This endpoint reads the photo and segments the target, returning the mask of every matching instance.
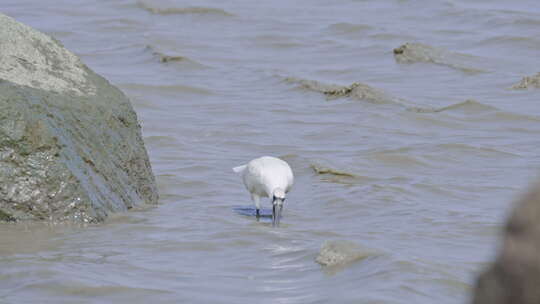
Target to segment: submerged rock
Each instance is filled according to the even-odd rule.
[[[470,62],[476,57],[468,55],[452,52],[442,49],[419,43],[406,43],[393,50],[394,56],[398,63],[412,63],[423,62],[446,66],[455,69],[468,73],[482,73],[486,71],[471,66],[475,63]]]
[[[523,89],[536,88],[540,88],[540,73],[537,73],[536,75],[524,77],[520,82],[512,86],[511,89]]]
[[[67,50],[56,40],[0,13],[0,102],[0,221],[13,220],[33,220],[89,222],[100,222],[111,212],[125,210],[144,203],[155,204],[158,198],[155,181],[144,145],[136,115],[129,101],[122,92],[85,66],[78,57]]]
[[[355,243],[350,241],[340,240],[335,240],[333,241],[326,241],[323,245],[318,256],[317,256],[315,261],[323,266],[331,267],[335,267],[337,266],[342,267],[346,265],[363,259],[374,255],[374,251],[361,247]]]
[[[145,48],[152,53],[152,55],[157,58],[160,62],[165,64],[174,63],[180,64],[182,67],[189,68],[204,68],[205,66],[187,57],[179,55],[170,55],[163,52],[150,45]]]
[[[396,60],[400,63],[407,63],[426,62],[435,63],[439,61],[442,56],[443,50],[419,43],[406,43],[393,50]]]
[[[396,99],[386,94],[386,93],[379,89],[374,88],[368,85],[356,82],[348,86],[343,86],[331,84],[325,84],[317,81],[302,79],[291,77],[287,77],[285,81],[298,84],[303,88],[324,94],[329,99],[334,99],[344,97],[348,97],[357,100],[364,100],[372,103],[379,104],[398,103]]]
[[[360,83],[356,82],[348,86],[344,86],[322,83],[318,81],[290,77],[285,78],[286,82],[299,84],[301,88],[322,93],[329,99],[342,98],[349,98],[355,100],[359,100],[366,101],[373,104],[381,104],[392,105],[396,107],[401,108],[406,111],[422,114],[432,114],[449,111],[456,112],[461,112],[464,114],[477,114],[492,111],[500,111],[495,107],[481,103],[475,100],[471,99],[441,107],[432,107],[418,104],[412,101],[390,95],[382,90]],[[317,167],[311,166],[318,173],[328,173],[338,175],[331,171],[325,172],[325,168],[320,168],[320,171]]]
[[[321,175],[325,174],[329,174],[338,176],[349,177],[356,177],[354,174],[344,171],[332,168],[316,163],[313,163],[309,165],[315,172],[316,173]]]
[[[533,304],[540,303],[540,187],[539,183],[530,192],[521,199],[509,219],[505,229],[502,246],[494,263],[483,273],[478,277],[474,297],[472,303],[477,304]]]

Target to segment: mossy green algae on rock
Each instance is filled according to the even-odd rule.
[[[110,212],[122,211],[139,204],[156,204],[158,197],[155,181],[141,135],[140,125],[129,101],[122,92],[85,66],[78,57],[67,50],[56,40],[0,13],[0,99],[0,212],[16,220],[32,220],[90,222],[101,222]],[[0,221],[6,218],[0,215]]]

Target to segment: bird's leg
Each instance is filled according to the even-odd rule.
[[[273,204],[272,208],[273,208],[272,212],[273,210],[272,215],[272,226],[275,227],[276,227],[276,204],[273,203],[272,206]]]
[[[252,199],[256,207],[256,216],[258,222],[260,218],[260,197],[258,195],[254,194],[252,194]]]

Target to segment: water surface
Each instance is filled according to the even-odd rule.
[[[105,224],[86,227],[54,227],[32,224],[0,226],[0,303],[380,303],[465,303],[477,272],[492,258],[498,236],[511,202],[536,175],[540,166],[540,90],[509,90],[520,78],[540,72],[540,5],[535,1],[401,1],[350,0],[328,1],[200,1],[72,0],[66,1],[4,0],[0,5],[1,11],[57,38],[88,65],[127,93],[139,116],[161,196],[160,206],[112,216]],[[280,156],[292,165],[297,183],[287,200],[281,229],[234,212],[233,207],[250,207],[250,197],[231,168],[261,155]],[[326,240],[349,240],[379,253],[335,272],[326,272],[314,260]],[[407,42],[421,43],[442,50],[443,56],[426,62],[398,63],[392,51]],[[355,95],[327,96],[325,90],[358,82],[383,93],[385,98],[359,98]]]

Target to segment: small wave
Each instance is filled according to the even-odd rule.
[[[498,110],[497,108],[489,105],[487,105],[471,99],[465,101],[447,106],[437,109],[437,112],[452,111],[458,111],[465,112],[470,114],[475,113],[482,113],[482,112]]]
[[[525,17],[520,16],[519,18],[515,18],[512,20],[511,21],[512,24],[520,25],[524,26],[528,28],[535,27],[540,27],[540,20],[532,18]]]
[[[488,121],[509,122],[526,121],[524,120],[537,122],[540,121],[540,117],[536,116],[504,111],[496,107],[484,104],[474,100],[471,99],[447,106],[438,108],[422,107],[409,107],[405,109],[410,112],[430,114],[428,113],[440,113],[442,112],[459,113],[466,115],[471,115],[474,119],[475,122]]]
[[[385,150],[381,151],[377,151],[372,154],[373,159],[384,164],[392,166],[410,167],[417,166],[427,167],[427,164],[419,160],[415,157],[411,155],[390,150]]]
[[[406,43],[393,50],[394,56],[398,63],[414,63],[423,62],[446,66],[467,73],[483,73],[487,71],[469,66],[471,59],[475,58],[474,56],[451,52],[440,48],[436,48],[425,44],[417,43]]]
[[[112,31],[112,32],[119,31],[130,31],[134,29],[139,29],[144,27],[145,25],[143,21],[139,19],[132,16],[121,16],[115,15],[110,18],[106,18],[99,21],[99,25],[101,30]],[[56,34],[53,36],[57,37]]]
[[[340,34],[348,34],[362,32],[370,30],[374,29],[373,28],[372,26],[364,24],[354,24],[348,23],[344,22],[346,23],[341,23],[331,24],[331,25],[327,27],[327,29],[333,32]]]
[[[489,147],[475,146],[467,144],[455,143],[447,143],[443,144],[436,145],[440,148],[445,151],[450,151],[461,152],[469,154],[479,154],[483,156],[502,156],[500,155],[509,156],[519,156],[513,153],[504,151]]]
[[[285,81],[291,83],[299,84],[301,88],[322,93],[329,99],[333,99],[341,97],[367,101],[376,104],[390,104],[409,112],[424,114],[433,114],[446,112],[453,113],[460,113],[464,115],[470,115],[475,117],[476,121],[480,119],[489,119],[518,120],[523,119],[536,121],[540,120],[539,117],[502,111],[496,107],[482,103],[472,99],[442,107],[436,107],[420,106],[416,103],[387,95],[384,91],[359,83],[354,83],[349,86],[343,86],[331,84],[327,84],[312,80],[303,79],[292,77],[286,77]]]
[[[540,122],[540,116],[537,116],[522,114],[510,112],[500,111],[499,112],[495,112],[493,115],[493,120],[513,122],[513,121],[518,122],[523,121]]]
[[[379,255],[376,251],[368,248],[364,248],[353,242],[344,240],[334,240],[332,241],[326,241],[322,246],[318,255],[315,260],[319,264],[325,267],[342,267],[369,257]]]
[[[289,48],[302,47],[306,45],[301,42],[301,40],[294,37],[284,35],[268,34],[258,35],[258,36],[254,37],[254,41],[259,45],[263,46],[267,46],[277,48]]]
[[[512,86],[511,89],[525,89],[536,88],[540,88],[540,73],[535,74],[537,75],[523,77],[520,82]]]
[[[403,41],[404,39],[413,40],[417,37],[406,35],[402,33],[398,33],[380,32],[382,33],[378,33],[374,34],[368,36],[374,40],[389,41],[393,41],[391,40],[399,41]]]
[[[536,38],[531,37],[527,36],[519,36],[499,35],[501,36],[496,36],[485,39],[478,42],[478,46],[491,47],[500,47],[504,46],[514,48],[520,48],[533,50],[537,50],[540,46],[540,41]]]
[[[154,3],[150,3],[146,1],[138,1],[137,5],[141,8],[151,13],[156,14],[162,15],[185,14],[208,14],[225,16],[229,17],[234,15],[224,10],[219,8],[203,7],[165,7],[157,6],[156,7]]]
[[[475,114],[490,111],[494,111],[499,110],[492,106],[483,104],[474,100],[470,99],[468,100],[447,106],[438,108],[420,107],[408,107],[407,111],[419,113],[436,113],[448,111],[458,111],[467,114]]]
[[[286,82],[299,84],[303,88],[317,92],[323,93],[328,99],[334,99],[344,97],[349,97],[358,100],[364,100],[372,103],[379,104],[398,103],[395,99],[389,96],[383,91],[361,83],[356,82],[348,86],[343,86],[331,84],[325,84],[317,81],[302,79],[291,77],[287,77],[285,80]]]
[[[141,90],[154,92],[165,93],[187,93],[205,95],[212,95],[213,93],[212,91],[202,88],[196,87],[177,84],[173,85],[155,85],[132,83],[127,83],[123,84],[117,84],[122,88],[130,90]]]
[[[151,298],[173,293],[170,291],[161,289],[140,287],[123,286],[121,285],[104,283],[97,286],[85,282],[83,283],[79,283],[75,281],[71,281],[67,283],[55,284],[47,282],[39,282],[33,283],[28,287],[40,290],[46,290],[53,294],[61,294],[70,296],[77,295],[83,297],[94,297],[98,296],[106,298],[113,298],[134,297],[140,300],[144,299],[149,300]]]

